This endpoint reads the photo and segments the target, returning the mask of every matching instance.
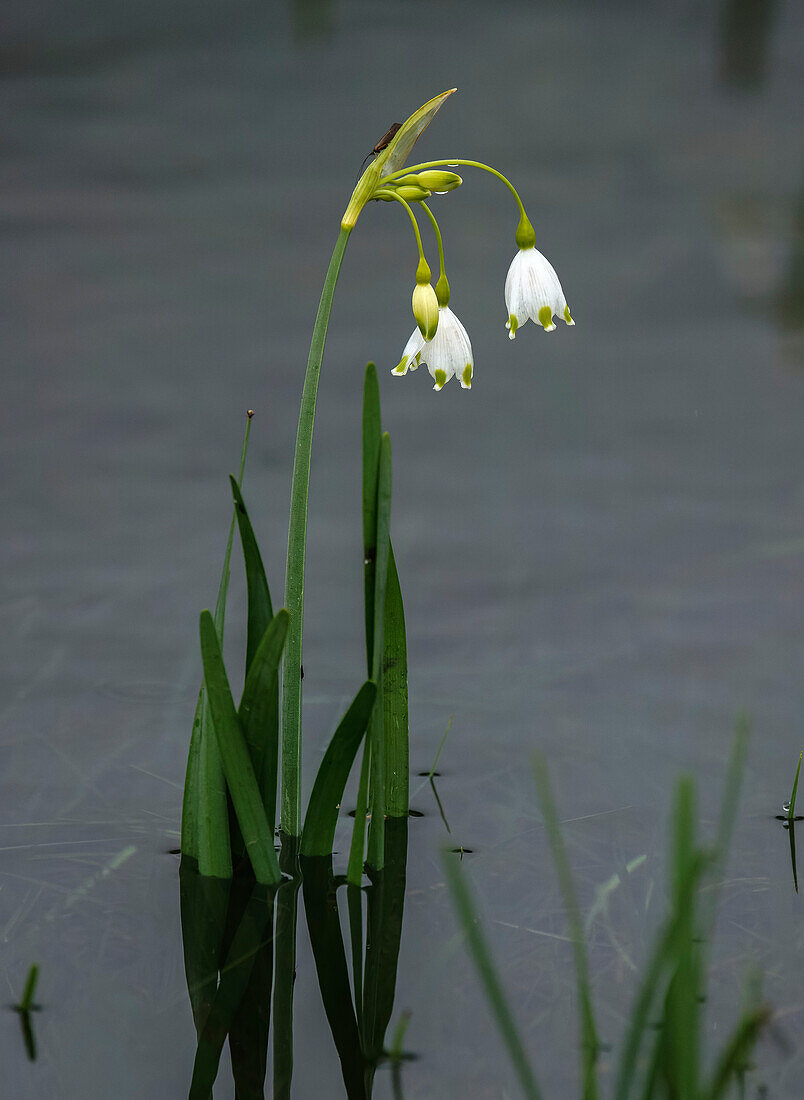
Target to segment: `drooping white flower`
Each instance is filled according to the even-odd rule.
[[[464,326],[448,306],[440,306],[438,328],[432,340],[425,340],[418,328],[414,330],[404,349],[402,358],[397,366],[393,368],[392,373],[400,376],[417,369],[421,363],[425,363],[435,383],[433,388],[438,392],[454,376],[458,377],[462,388],[471,389],[473,370],[473,355],[470,341]]]
[[[528,320],[540,323],[547,333],[557,328],[553,321],[554,314],[563,319],[567,325],[574,325],[560,282],[551,264],[535,247],[520,248],[512,261],[505,281],[505,300],[508,317],[506,324],[510,339],[514,339],[517,329]]]

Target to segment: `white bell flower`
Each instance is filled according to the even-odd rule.
[[[402,359],[391,373],[400,376],[417,369],[424,361],[435,383],[434,388],[438,392],[454,376],[458,377],[462,388],[471,389],[473,370],[473,355],[470,341],[464,326],[448,306],[440,306],[438,327],[434,337],[426,341],[417,327],[404,348]]]
[[[529,320],[540,323],[547,332],[553,331],[556,327],[552,316],[557,315],[569,325],[574,325],[560,282],[551,264],[535,247],[520,248],[512,261],[505,281],[505,300],[508,317],[506,327],[509,331],[509,338],[513,340],[518,328]]]

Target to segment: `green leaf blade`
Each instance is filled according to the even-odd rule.
[[[273,617],[272,603],[268,584],[259,548],[240,488],[235,478],[230,474],[230,483],[234,500],[235,514],[239,531],[246,575],[247,591],[247,640],[246,671],[250,668],[257,649]]]
[[[407,817],[409,812],[409,729],[406,633],[403,601],[393,547],[389,547],[388,576],[385,596],[382,677],[382,699],[385,752],[385,813],[390,818]]]
[[[209,611],[203,611],[200,620],[200,631],[203,666],[214,730],[223,770],[246,847],[257,881],[262,884],[275,885],[282,879],[273,843],[273,829],[268,823],[246,743],[234,705],[215,626]]]
[[[371,747],[370,805],[371,809],[368,844],[368,862],[376,871],[382,868],[384,855],[385,789],[385,742],[383,718],[381,663],[383,658],[383,634],[385,611],[385,597],[388,577],[390,549],[390,526],[392,483],[392,457],[390,436],[386,431],[381,437],[378,467],[376,556],[372,669],[378,672],[377,692],[378,698],[370,723],[369,740]]]
[[[181,853],[197,860],[202,874],[225,878],[231,877],[232,871],[229,835],[228,803],[213,732],[205,687],[202,681],[191,733],[183,796],[181,830]],[[219,641],[222,646],[235,524],[233,515],[230,525],[216,601],[214,620]],[[248,412],[240,459],[238,486],[242,483],[244,473],[253,414]]]
[[[310,797],[302,835],[301,854],[307,858],[331,855],[339,807],[348,776],[375,705],[376,685],[371,681],[365,681],[335,731],[319,768]]]
[[[279,667],[289,625],[289,614],[282,608],[269,624],[249,666],[243,693],[238,710],[238,715],[248,748],[268,822],[273,828],[276,814],[279,731]]]

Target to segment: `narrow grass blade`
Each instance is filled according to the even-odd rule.
[[[797,868],[796,856],[795,833],[795,820],[791,820],[788,825],[788,832],[792,871],[793,875],[795,892],[798,894]]]
[[[181,835],[181,849],[183,854],[198,860],[201,873],[224,878],[230,877],[232,872],[229,838],[228,803],[203,680],[193,721],[183,797]],[[215,624],[222,647],[225,615],[235,523],[233,515],[230,525],[215,607]],[[242,445],[238,484],[242,484],[253,413],[249,411]]]
[[[224,771],[237,818],[256,879],[260,883],[268,885],[277,884],[281,878],[273,841],[273,827],[268,823],[246,743],[235,709],[217,635],[212,617],[208,611],[203,611],[200,620],[201,645],[205,679],[216,738]]]
[[[238,711],[238,715],[248,747],[268,823],[273,830],[276,812],[279,730],[278,689],[278,671],[289,623],[287,610],[281,609],[270,622],[250,664]]]
[[[19,1012],[29,1012],[33,1009],[35,993],[39,975],[39,965],[33,964],[29,968],[21,1000],[17,1008]]]
[[[380,670],[383,657],[385,605],[385,599],[389,568],[392,477],[391,437],[385,432],[381,438],[378,471],[377,510],[377,549],[374,600],[374,623],[372,669]],[[380,674],[377,684],[377,701],[370,724],[371,765],[370,790],[371,817],[368,839],[368,863],[377,870],[381,869],[384,857],[385,794],[385,739],[383,725],[383,682]]]
[[[382,700],[385,754],[385,813],[388,818],[409,817],[409,728],[406,637],[404,610],[400,585],[393,549],[389,546],[388,575],[385,595],[383,656],[382,663]]]
[[[593,1100],[597,1096],[596,1063],[600,1044],[594,1019],[588,963],[583,928],[577,898],[545,762],[541,754],[536,754],[534,761],[534,771],[540,807],[544,820],[549,845],[567,915],[574,956],[577,986],[581,1010],[581,1032],[583,1075],[583,1100]]]
[[[418,786],[414,792],[413,797],[415,798],[434,778],[438,763],[454,720],[454,713],[449,719],[440,743],[432,766],[428,774]]]
[[[370,362],[366,368],[364,380],[362,427],[362,507],[364,563],[364,598],[367,669],[370,678],[373,673],[374,595],[377,542],[377,488],[381,433],[380,393],[376,366]]]
[[[372,681],[365,681],[335,731],[319,767],[309,801],[301,840],[301,855],[305,857],[325,856],[332,852],[337,817],[345,786],[359,746],[364,736],[376,697],[376,686]]]
[[[538,1100],[541,1096],[534,1073],[526,1054],[487,943],[481,928],[473,900],[458,863],[451,853],[442,850],[442,865],[461,929],[466,937],[468,951],[474,962],[495,1021],[508,1051],[525,1097],[529,1100]]]
[[[340,1062],[347,1100],[366,1100],[363,1053],[352,998],[347,964],[335,893],[331,855],[302,859],[304,907],[321,997]]]
[[[794,782],[790,799],[788,806],[787,817],[789,822],[795,821],[795,810],[798,785],[803,753],[800,754],[795,774]]]
[[[257,649],[273,617],[271,597],[261,556],[255,535],[237,482],[231,474],[230,480],[244,560],[247,588],[247,637],[246,670],[248,672]]]

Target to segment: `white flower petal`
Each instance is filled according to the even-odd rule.
[[[517,328],[529,320],[542,325],[547,332],[554,330],[553,316],[557,315],[570,324],[574,323],[569,315],[566,300],[558,276],[549,261],[535,248],[520,250],[511,262],[505,285],[505,302],[509,319],[506,326],[509,330],[509,338],[513,339]],[[513,316],[515,323],[510,323]]]
[[[425,341],[417,328],[411,336],[404,350],[402,360],[392,372],[400,375],[416,369],[421,363],[425,363],[435,383],[434,389],[439,390],[452,378],[457,376],[463,389],[471,388],[473,368],[473,356],[470,339],[462,323],[448,307],[439,307],[438,327],[432,340]]]
[[[421,354],[421,361],[426,362],[429,372],[436,382],[438,390],[455,375],[461,378],[467,365],[473,366],[473,358],[470,340],[464,326],[448,306],[440,307],[438,328],[434,338],[425,344]],[[443,381],[439,381],[442,376],[438,373],[443,371]]]
[[[399,364],[392,369],[391,373],[400,376],[404,376],[408,370],[416,370],[419,365],[421,349],[424,345],[424,339],[417,326],[414,330],[406,344]]]

